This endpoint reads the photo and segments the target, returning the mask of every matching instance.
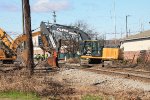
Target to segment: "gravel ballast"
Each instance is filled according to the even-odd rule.
[[[69,70],[64,70],[60,71],[57,75],[53,76],[57,79],[61,79],[64,80],[68,83],[71,83],[72,85],[89,86],[93,85],[98,87],[102,89],[105,89],[113,91],[111,92],[122,91],[135,90],[146,91],[150,91],[150,83],[146,83],[135,80],[134,80],[123,78],[116,77],[102,74],[97,74],[93,72],[84,71],[79,69],[67,69]]]

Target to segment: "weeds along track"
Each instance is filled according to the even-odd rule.
[[[146,74],[150,73],[150,72],[136,71],[134,72],[133,70],[131,73],[131,70],[125,70],[127,71],[123,70],[119,69],[121,70],[115,70],[113,71],[109,69],[108,70],[104,69],[106,70],[102,69],[98,69],[86,68],[87,69],[83,69],[81,70],[92,72],[99,74],[103,74],[113,76],[124,78],[135,80],[141,81],[144,82],[150,82],[150,76],[148,75],[144,75],[142,74]]]

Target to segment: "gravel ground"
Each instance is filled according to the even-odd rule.
[[[112,87],[116,87],[113,89],[119,90],[126,89],[130,89],[128,88],[133,89],[131,88],[136,89],[138,89],[146,91],[150,91],[150,83],[145,83],[133,80],[120,78],[113,77],[106,75],[101,74],[97,74],[93,72],[89,72],[80,70],[78,69],[69,69],[71,70],[66,70],[59,72],[60,73],[56,76],[54,77],[60,77],[58,78],[62,77],[64,81],[65,80],[73,84],[88,85],[96,85],[97,83],[97,86],[104,85],[106,85]]]
[[[53,75],[53,79],[58,80],[64,82],[68,83],[66,84],[71,84],[72,86],[85,87],[93,86],[97,88],[99,90],[105,93],[109,93],[110,94],[119,93],[123,92],[126,93],[128,92],[132,94],[133,90],[135,92],[142,97],[143,96],[145,97],[146,95],[146,99],[141,99],[144,100],[150,100],[150,87],[150,83],[139,82],[139,81],[122,78],[119,78],[114,76],[110,76],[101,74],[97,74],[93,72],[89,72],[78,69],[67,69],[59,72],[54,76]],[[147,99],[148,97],[149,99]],[[140,98],[139,100],[141,100]]]

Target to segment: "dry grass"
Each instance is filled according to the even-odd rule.
[[[150,96],[148,95],[150,94],[146,94],[145,93],[145,97],[143,97],[143,93],[141,92],[133,91],[131,92],[123,91],[112,93],[109,91],[102,89],[104,88],[99,88],[95,86],[86,86],[81,85],[73,84],[64,79],[64,77],[55,77],[54,79],[54,76],[57,72],[52,73],[52,71],[50,74],[42,73],[37,73],[30,78],[26,77],[25,73],[24,72],[23,74],[24,70],[15,71],[8,73],[0,73],[0,92],[14,91],[25,92],[30,92],[38,94],[41,97],[46,97],[46,99],[41,99],[44,100],[56,100],[56,98],[59,100],[79,100],[86,95],[99,96],[103,98],[105,100],[112,100],[112,98],[116,98],[116,100],[120,100],[123,98],[128,98],[123,100],[130,100],[132,99],[130,98],[135,98],[135,100],[140,100],[139,94],[144,98],[148,98],[146,95]]]
[[[22,71],[13,71],[15,72],[5,73],[1,73],[0,76],[0,92],[14,91],[23,92],[32,92],[38,94],[38,95],[43,97],[48,96],[55,97],[53,98],[60,97],[62,95],[70,95],[74,93],[75,93],[74,89],[64,85],[63,83],[57,82],[54,81],[47,77],[47,76],[46,72],[45,75],[41,76],[40,72],[39,75],[37,74],[34,76],[30,78],[26,77],[26,75],[24,75],[23,76]]]
[[[44,84],[41,84],[41,82],[36,80],[34,77],[30,78],[25,77],[27,76],[21,75],[21,72],[14,71],[16,72],[1,74],[0,77],[1,75],[0,82],[0,91],[9,91],[13,90],[23,92],[27,92],[42,91],[40,90],[42,86],[43,89],[45,86]]]

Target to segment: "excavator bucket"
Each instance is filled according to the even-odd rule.
[[[58,64],[57,59],[56,57],[48,57],[47,61],[48,65],[52,67],[53,68],[57,68],[58,66],[57,62]]]
[[[52,55],[52,57],[48,57],[47,61],[48,65],[49,65],[53,68],[55,68],[60,67],[58,65],[58,61],[57,54],[56,50],[53,50]]]

